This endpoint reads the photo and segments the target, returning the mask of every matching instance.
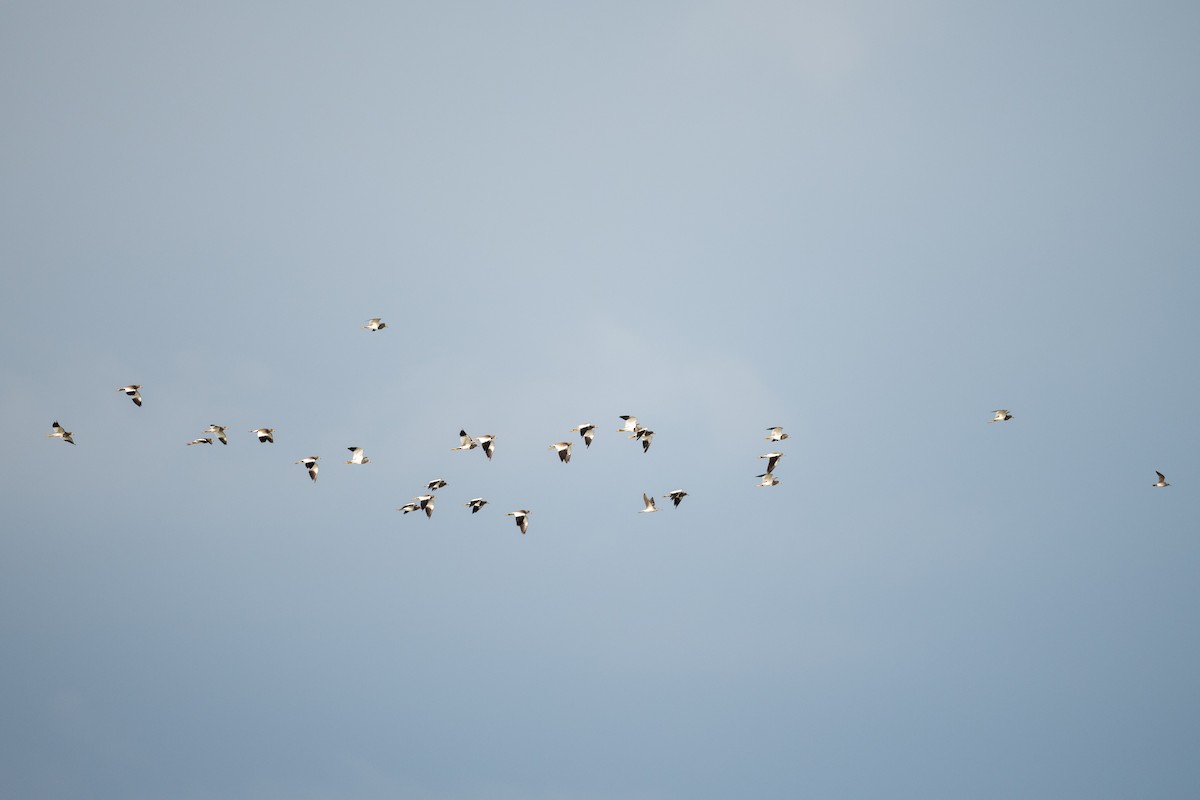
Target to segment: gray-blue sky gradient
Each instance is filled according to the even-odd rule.
[[[1189,3],[791,3],[757,2],[558,4],[10,3],[0,29],[2,258],[0,400],[6,530],[0,537],[0,630],[5,652],[0,708],[0,794],[26,798],[700,798],[753,797],[1192,798],[1196,792],[1198,607],[1196,369],[1199,10]],[[790,430],[774,489],[755,487],[767,425]],[[595,444],[564,467],[545,447],[585,420],[600,425]],[[394,511],[433,477],[448,479],[433,520]],[[459,428],[498,435],[496,460],[452,451]],[[649,454],[613,431],[632,413],[657,432]],[[641,494],[689,490],[682,507],[640,516]],[[229,447],[184,447],[212,421],[231,426]],[[76,447],[45,438],[56,418],[75,433]],[[365,445],[371,465],[344,466],[347,445]],[[294,460],[323,456],[315,487]],[[533,509],[525,538],[504,511]],[[258,445],[249,430],[276,427],[276,445]],[[142,383],[143,409],[114,389]],[[476,495],[492,500],[477,516],[460,505]],[[390,326],[376,335],[359,327],[377,314]],[[1001,406],[1016,418],[986,425]],[[1174,485],[1152,490],[1156,468]]]

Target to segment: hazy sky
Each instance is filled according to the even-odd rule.
[[[17,798],[571,800],[687,798],[1194,798],[1200,779],[1198,460],[1196,348],[1200,10],[1192,3],[865,2],[459,3],[9,3],[0,14],[1,208],[0,396],[5,522],[0,538],[0,795]],[[757,487],[769,425],[787,427],[777,488]],[[432,520],[395,511],[437,476],[447,480]],[[547,447],[590,420],[600,431],[565,467]],[[453,451],[459,431],[497,434],[496,458]],[[615,432],[626,413],[657,431],[649,453]],[[688,490],[681,508],[640,515],[642,494]],[[229,446],[184,447],[212,422],[229,425]],[[45,437],[55,419],[74,432],[76,447]],[[347,467],[348,445],[364,445],[372,463]],[[295,460],[323,456],[315,486]],[[504,512],[532,509],[526,537]],[[277,443],[261,446],[248,431],[274,426]],[[114,389],[142,383],[142,409]],[[994,408],[1010,408],[1013,421],[987,425]],[[474,516],[462,504],[478,495],[492,502]]]

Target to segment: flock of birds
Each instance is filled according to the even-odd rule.
[[[426,484],[427,491],[396,510],[405,513],[423,511],[428,519],[433,517],[437,490],[447,486],[448,482],[438,477]],[[479,448],[490,462],[494,456],[496,435],[490,434],[472,437],[463,429],[459,429],[459,445],[451,451],[468,451]],[[648,452],[655,432],[640,424],[636,416],[622,415],[623,426],[615,431],[641,442],[643,454]],[[782,452],[773,451],[758,457],[767,460],[766,471],[758,475],[760,487],[772,487],[780,484],[773,471],[784,456]],[[202,436],[186,442],[188,446],[204,444],[211,445],[218,440],[223,446],[228,444],[227,426],[213,423],[202,433],[214,436]],[[570,432],[579,434],[586,448],[590,448],[597,429],[596,423],[587,422],[571,428]],[[315,483],[318,477],[320,455],[303,457],[295,462],[305,468],[311,481]],[[562,441],[548,445],[563,464],[570,463],[573,441]],[[351,454],[346,464],[362,466],[371,462],[362,446],[352,445],[347,448]],[[66,430],[56,419],[48,436],[74,445],[73,432]],[[528,531],[529,508],[507,512],[514,520],[522,535]],[[141,384],[130,384],[116,390],[128,396],[136,406],[142,407]],[[781,426],[771,426],[763,439],[773,443],[781,442],[791,437]],[[274,428],[258,428],[251,431],[261,443],[274,444]],[[682,489],[675,489],[662,496],[678,508],[687,492]],[[644,508],[638,513],[653,513],[658,511],[654,497],[643,493]],[[989,423],[1007,422],[1014,416],[1006,409],[997,409]],[[371,318],[362,328],[375,332],[385,329],[387,325],[379,318]],[[464,504],[474,514],[490,502],[483,498],[474,498]],[[1163,473],[1156,471],[1157,481],[1151,486],[1160,488],[1169,486]]]
[[[416,511],[422,511],[431,519],[435,508],[436,491],[449,485],[445,479],[437,478],[425,484],[428,492],[418,496],[397,510],[406,514]],[[489,461],[493,459],[496,435],[490,434],[472,437],[464,430],[459,431],[460,444],[451,451],[481,449]],[[642,442],[643,453],[647,452],[654,432],[639,424],[637,417],[630,415],[621,415],[624,426],[616,430]],[[760,486],[777,486],[779,482],[771,473],[782,453],[773,452],[759,457],[768,459],[768,472],[757,476],[764,479]],[[304,466],[311,481],[315,483],[318,478],[320,456],[313,455],[302,458],[293,463]],[[585,423],[572,428],[570,432],[578,432],[586,447],[590,447],[597,427],[595,423]],[[549,445],[549,449],[554,450],[563,464],[569,463],[574,442],[564,441]],[[363,465],[371,462],[362,446],[348,446],[351,456],[345,463],[352,465]],[[523,535],[528,531],[528,519],[532,512],[527,508],[506,513],[512,517]],[[52,423],[52,432],[47,435],[74,445],[73,433],[66,430],[57,420]],[[203,432],[215,434],[215,440],[224,445],[228,444],[227,426],[213,423]],[[138,407],[142,406],[141,385],[130,385],[117,390],[127,393]],[[259,428],[252,431],[260,443],[274,443],[273,428]],[[682,489],[675,489],[662,496],[677,508],[688,493]],[[765,439],[772,441],[781,441],[790,437],[779,425],[768,429],[770,433]],[[643,493],[644,507],[640,513],[650,513],[658,511],[655,498]],[[474,498],[464,504],[475,514],[490,501],[483,498]],[[214,437],[199,437],[185,443],[189,446],[201,444],[214,445]],[[373,330],[382,329],[386,325],[380,322]]]

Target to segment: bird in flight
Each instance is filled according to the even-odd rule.
[[[1170,485],[1170,484],[1166,482],[1165,477],[1161,472],[1155,471],[1159,481],[1151,486],[1158,487],[1166,487]]]
[[[528,525],[528,516],[532,513],[528,510],[516,510],[518,511],[509,512],[505,515],[515,517],[515,522],[523,535],[526,534]]]
[[[368,320],[367,324],[362,327],[373,332],[379,331],[387,327],[385,323],[381,321],[381,318],[373,318]]]
[[[227,436],[225,432],[227,427],[215,424],[211,424],[203,433],[213,433],[217,434],[217,438],[223,445],[227,445]]]
[[[470,450],[476,448],[479,443],[471,437],[462,429],[460,429],[460,446],[452,449],[453,450]]]
[[[590,423],[585,423],[571,429],[571,432],[579,432],[585,443],[585,447],[590,447],[595,435],[596,424]]]
[[[413,501],[417,503],[419,509],[424,510],[427,518],[431,518],[434,510],[435,496],[431,494],[427,495],[424,495],[413,498]]]
[[[475,498],[464,504],[466,506],[471,508],[472,514],[477,513],[482,507],[488,503],[487,499],[480,498]]]
[[[681,489],[676,489],[663,496],[664,499],[669,499],[673,501],[673,505],[677,508],[680,504],[683,498],[689,494]]]
[[[210,437],[203,438],[197,438],[190,441],[185,444],[190,445],[205,444],[212,445],[214,440]]]
[[[784,454],[776,452],[765,454],[758,457],[768,459],[767,469],[767,473],[772,473],[779,459],[781,459]]]
[[[401,507],[395,510],[405,513],[406,514],[415,511],[420,510],[420,505],[415,502],[410,502]]]
[[[765,487],[776,486],[781,482],[769,472],[755,476],[762,479],[759,485],[761,487]]]
[[[427,489],[432,492],[434,492],[448,485],[446,481],[440,478],[427,482]]]
[[[784,433],[782,426],[775,426],[767,429],[770,435],[763,438],[768,441],[781,441],[790,438],[790,434]]]
[[[641,441],[643,448],[643,453],[648,452],[653,436],[655,432],[644,427],[638,426],[633,434],[629,438],[639,439]]]
[[[260,428],[252,431],[257,437],[260,443],[273,443],[273,428]]]
[[[140,393],[141,385],[128,385],[115,390],[118,392],[122,392],[130,396],[134,404],[140,408],[142,405],[142,399]]]
[[[351,453],[351,459],[345,462],[348,464],[365,464],[370,462],[370,458],[364,455],[364,448],[355,446],[351,446],[347,448]]]
[[[562,463],[569,463],[571,455],[571,450],[572,444],[568,442],[560,442],[558,443],[549,445],[548,449],[556,450],[559,458]]]
[[[477,437],[476,441],[483,450],[488,460],[491,461],[494,451],[494,441],[496,437],[493,435],[490,434]]]
[[[1013,418],[1007,409],[998,409],[993,412],[995,416],[987,422],[991,423],[1007,421]]]
[[[644,508],[639,513],[653,513],[657,511],[654,498],[644,493],[643,496]]]
[[[54,438],[59,438],[64,441],[73,445],[72,433],[61,426],[57,420],[52,423],[52,432],[46,435],[49,437]]]
[[[301,464],[305,466],[311,479],[315,483],[318,476],[318,469],[317,461],[319,460],[319,456],[310,456],[297,461],[296,464]]]
[[[619,417],[625,421],[623,428],[617,430],[617,432],[635,433],[638,427],[638,420],[636,416],[627,415],[623,415]]]

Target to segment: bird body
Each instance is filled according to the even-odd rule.
[[[656,507],[654,498],[644,493],[643,496],[644,508],[639,513],[653,513],[658,511],[657,507]]]
[[[373,318],[368,321],[366,325],[362,326],[365,329],[375,332],[386,328],[386,323],[382,322],[380,318]]]
[[[223,445],[227,445],[227,436],[225,432],[227,427],[215,424],[211,424],[203,433],[213,433],[217,434],[217,438]]]
[[[653,436],[655,432],[646,428],[638,426],[633,434],[629,438],[637,439],[641,441],[644,453],[648,452]]]
[[[185,444],[190,445],[205,444],[212,445],[214,440],[210,437],[203,438],[197,438],[190,441]]]
[[[571,455],[571,451],[572,443],[568,442],[558,442],[560,443],[551,444],[548,449],[556,450],[559,457],[562,463],[569,463]]]
[[[440,478],[427,482],[427,487],[429,491],[434,492],[448,485],[446,481]]]
[[[509,512],[505,515],[515,517],[515,522],[523,535],[526,534],[528,525],[528,516],[532,513],[528,510],[516,510],[518,511]]]
[[[413,498],[413,501],[417,503],[418,507],[425,512],[427,518],[431,518],[434,510],[435,499],[435,495],[430,494],[428,495],[424,495]]]
[[[776,478],[775,478],[771,472],[769,472],[755,476],[762,479],[759,486],[764,487],[768,487],[777,485],[781,482]]]
[[[395,510],[405,513],[406,514],[415,511],[420,510],[420,505],[414,502],[410,502],[401,507]]]
[[[471,508],[472,514],[477,513],[482,507],[488,503],[488,501],[482,498],[475,498],[464,504],[466,506]]]
[[[993,412],[995,416],[987,422],[991,423],[1007,421],[1013,418],[1011,414],[1005,409],[998,409]]]
[[[273,429],[269,428],[260,428],[252,431],[257,437],[260,443],[273,443]]]
[[[311,479],[314,483],[317,479],[319,469],[317,463],[320,457],[318,456],[311,456],[299,460],[293,463],[300,464],[305,466]]]
[[[589,448],[594,438],[595,434],[596,425],[592,423],[585,423],[571,429],[571,432],[579,432],[585,443],[585,447]]]
[[[495,435],[487,434],[476,438],[476,441],[483,450],[488,460],[491,461],[494,451],[494,445]]]
[[[763,439],[770,441],[781,441],[790,438],[789,434],[783,432],[782,426],[775,426],[767,429],[771,433]]]
[[[464,430],[460,429],[460,446],[452,449],[453,450],[470,450],[476,448],[479,444],[476,440],[469,436]]]
[[[767,474],[772,473],[778,461],[782,458],[784,454],[776,452],[765,454],[758,457],[768,459]]]
[[[116,390],[116,391],[125,393],[130,396],[134,404],[140,408],[142,405],[142,400],[140,392],[141,385],[127,385]]]
[[[52,432],[46,435],[49,437],[54,438],[59,438],[64,441],[73,445],[72,432],[66,430],[57,421],[52,422]]]
[[[364,451],[363,447],[351,446],[347,448],[351,453],[351,459],[345,462],[348,464],[366,464],[370,462],[370,458],[364,455]]]
[[[684,497],[688,495],[688,493],[681,489],[676,489],[663,496],[663,498],[672,500],[674,507],[678,507]]]
[[[1162,488],[1171,485],[1165,481],[1165,476],[1161,472],[1155,471],[1159,481],[1151,486]]]
[[[638,426],[638,420],[636,416],[628,415],[623,415],[619,417],[625,421],[623,428],[617,429],[618,432],[634,433]]]

